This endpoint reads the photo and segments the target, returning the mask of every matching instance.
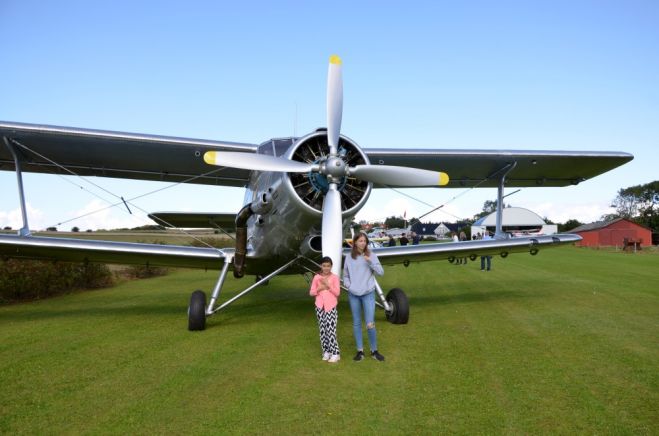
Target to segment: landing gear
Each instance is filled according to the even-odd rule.
[[[255,288],[266,283],[271,279],[294,264],[300,262],[302,257],[298,256],[269,274],[260,278],[252,285],[245,289],[222,304],[216,307],[216,303],[218,299],[226,277],[229,266],[233,259],[232,252],[225,248],[225,263],[218,279],[212,291],[208,305],[206,303],[206,296],[203,291],[197,290],[192,293],[188,310],[188,330],[193,331],[197,331],[204,330],[206,326],[206,319],[248,293]]]
[[[206,307],[206,296],[204,292],[200,290],[197,290],[192,293],[188,310],[188,330],[193,331],[200,331],[205,329],[206,319],[206,315],[205,311]]]
[[[388,321],[394,324],[407,324],[409,317],[409,303],[406,294],[399,288],[393,288],[388,292],[386,299],[390,306],[390,310],[385,312]]]

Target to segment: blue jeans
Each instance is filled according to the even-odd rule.
[[[357,350],[363,350],[362,322],[361,315],[362,309],[363,307],[365,322],[366,322],[368,338],[371,351],[377,350],[377,346],[376,333],[374,321],[375,307],[375,292],[373,291],[369,293],[361,296],[356,296],[348,292],[353,321],[353,332],[356,344]]]
[[[491,268],[491,260],[492,256],[481,256],[481,270],[484,270],[485,268],[485,264],[487,264],[487,270],[488,272]]]

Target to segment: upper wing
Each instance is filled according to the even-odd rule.
[[[60,167],[65,167],[77,174],[109,177],[233,186],[245,186],[251,171],[225,167],[211,168],[202,160],[205,151],[227,151],[256,152],[258,145],[250,144],[150,135],[8,122],[0,122],[0,135],[13,142],[21,155],[23,171],[49,173],[68,174]],[[608,171],[633,159],[632,154],[621,152],[472,150],[386,149],[364,149],[371,163],[411,167],[446,172],[450,178],[449,187],[494,187],[498,185],[498,176],[508,163],[516,161],[518,166],[506,177],[508,187],[563,186],[575,184]],[[14,170],[13,158],[7,148],[0,146],[0,170]]]
[[[488,255],[500,255],[505,258],[509,253],[527,252],[534,254],[545,248],[551,248],[580,241],[581,237],[575,234],[556,234],[547,236],[526,237],[496,240],[478,240],[429,244],[376,248],[372,250],[383,265],[407,264],[411,262],[420,262],[465,257],[470,257],[473,261],[477,256]]]
[[[633,159],[633,155],[623,152],[569,151],[523,151],[501,150],[440,150],[418,149],[364,149],[371,163],[389,165],[404,166],[448,173],[450,180],[448,187],[497,187],[501,173],[508,163],[517,162],[517,166],[506,176],[506,187],[557,187],[574,185],[615,168]]]
[[[80,175],[149,180],[232,186],[243,186],[247,184],[250,171],[224,167],[218,168],[211,167],[204,162],[203,155],[205,151],[231,151],[256,152],[257,145],[248,144],[150,135],[6,122],[0,122],[0,137],[4,137],[13,142],[22,159],[22,170],[30,172],[69,174],[60,165]],[[14,170],[14,160],[6,146],[0,142],[0,170]]]

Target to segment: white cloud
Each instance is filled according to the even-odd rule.
[[[17,230],[23,226],[22,214],[20,208],[7,211],[0,211],[0,224],[1,228],[8,227]],[[35,208],[28,202],[26,205],[28,221],[28,224],[31,229],[41,229],[45,227],[45,214],[40,210]]]
[[[100,229],[130,228],[154,223],[140,211],[133,210],[133,214],[128,214],[127,210],[123,211],[116,207],[108,208],[106,203],[95,199],[86,204],[83,208],[73,211],[69,214],[65,220],[58,226],[59,230],[65,231],[75,226],[83,231],[89,229],[95,230]]]

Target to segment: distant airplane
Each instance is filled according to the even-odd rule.
[[[0,235],[0,255],[5,257],[184,267],[221,270],[207,304],[205,292],[198,290],[192,293],[188,310],[188,329],[203,330],[209,317],[276,275],[284,273],[309,273],[315,271],[321,254],[329,256],[334,260],[334,273],[340,273],[342,258],[348,251],[342,248],[343,238],[356,214],[366,204],[372,189],[391,187],[498,187],[498,205],[502,203],[504,187],[555,187],[575,185],[634,159],[631,154],[620,152],[477,150],[392,148],[363,148],[340,132],[343,101],[342,62],[337,55],[330,58],[327,92],[327,128],[320,128],[304,136],[270,139],[258,145],[9,122],[0,122],[0,131],[5,147],[0,147],[0,170],[16,171],[23,224],[17,235]],[[175,246],[31,236],[28,224],[22,178],[23,171],[67,175],[92,176],[242,187],[246,188],[244,205],[239,212],[157,212],[149,215],[155,222],[169,227],[192,228],[217,228],[235,232],[235,248]],[[495,239],[459,242],[373,248],[383,265],[409,264],[415,262],[498,254],[503,257],[516,252],[537,253],[539,249],[576,242],[582,238],[572,234],[509,238],[501,231],[501,213],[498,209]],[[392,323],[408,323],[409,309],[406,294],[396,287],[385,296],[379,284],[376,289],[387,318]],[[236,278],[254,274],[258,281],[221,305],[217,304],[229,268]],[[221,203],[221,199],[209,198],[209,203]]]

